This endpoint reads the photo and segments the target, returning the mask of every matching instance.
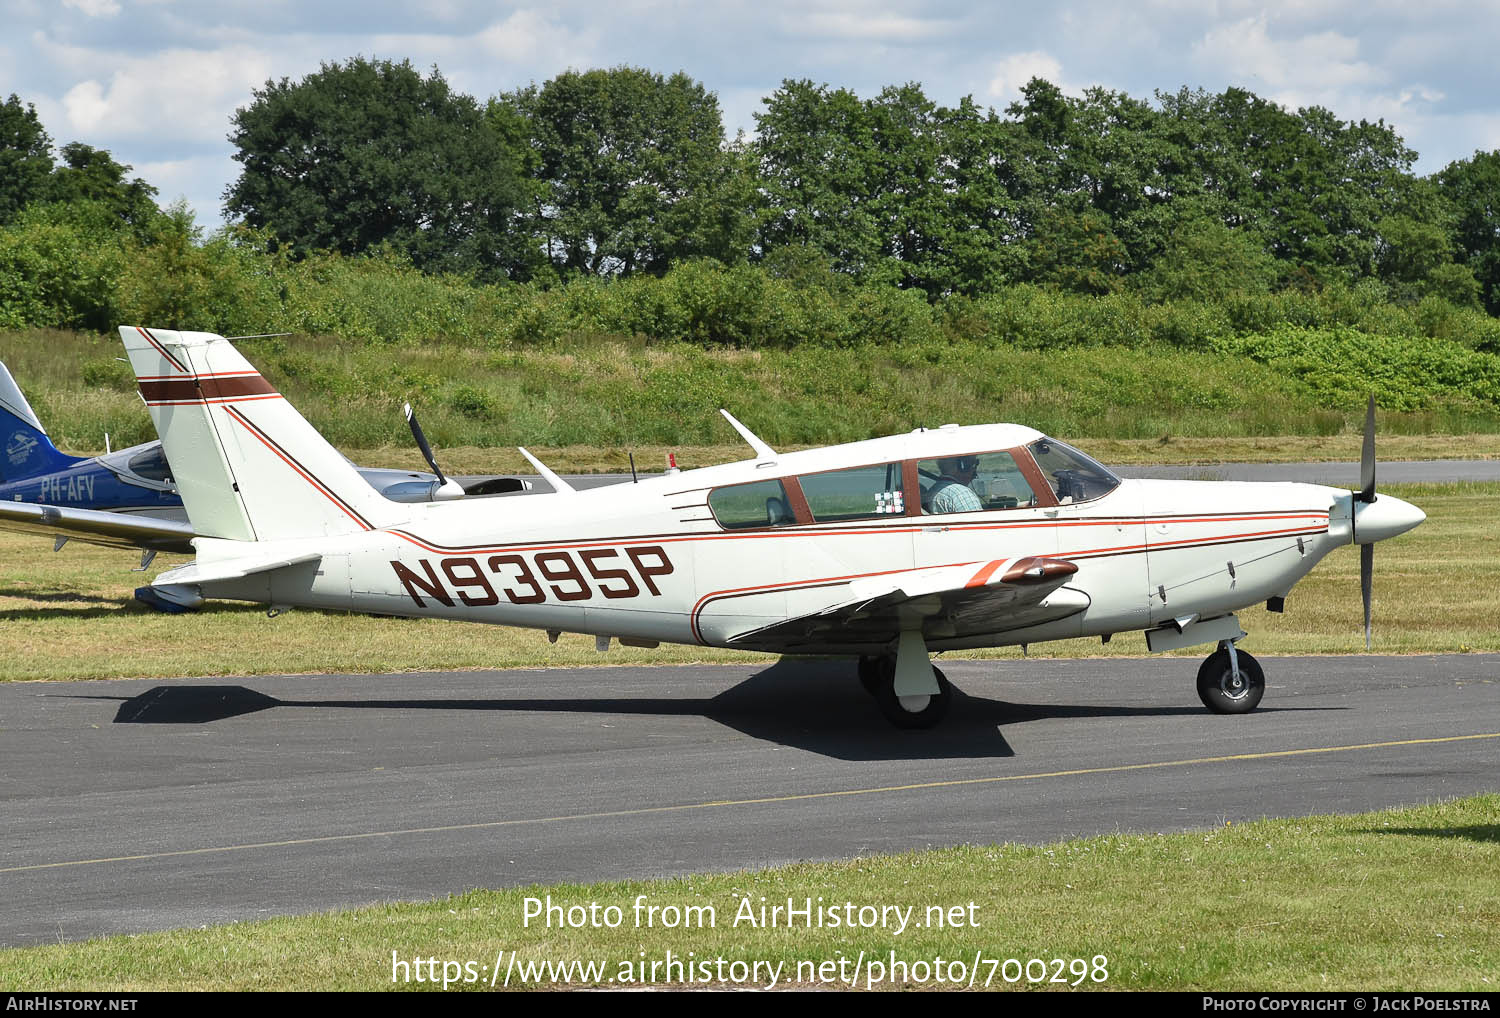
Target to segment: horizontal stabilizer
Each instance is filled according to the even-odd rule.
[[[85,543],[124,548],[135,548],[186,554],[193,553],[192,539],[197,535],[188,523],[140,515],[14,502],[0,502],[0,530],[37,534],[52,538],[63,537]]]
[[[323,556],[317,551],[293,554],[241,555],[220,559],[204,558],[200,546],[200,556],[197,561],[166,572],[157,577],[152,586],[193,585],[241,579],[249,575],[320,560]]]

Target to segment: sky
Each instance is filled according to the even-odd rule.
[[[1319,104],[1345,120],[1384,119],[1419,153],[1416,171],[1431,174],[1455,160],[1500,147],[1500,64],[1492,51],[1500,32],[1498,0],[1283,0],[1266,4],[1226,0],[1054,0],[1050,3],[967,0],[697,0],[552,0],[546,4],[430,0],[0,0],[0,93],[32,104],[56,146],[76,140],[106,150],[159,190],[160,203],[184,198],[209,230],[223,223],[222,194],[239,173],[228,138],[231,116],[269,80],[296,79],[352,57],[409,61],[425,71],[437,67],[453,87],[480,100],[575,69],[631,65],[666,74],[682,70],[718,95],[728,135],[755,130],[754,115],[784,79],[805,79],[873,96],[885,85],[917,81],[933,101],[949,106],[965,96],[1002,112],[1030,77],[1042,76],[1073,96],[1094,85],[1148,100],[1156,90],[1242,88],[1292,109]]]

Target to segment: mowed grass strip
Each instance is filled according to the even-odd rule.
[[[981,957],[975,988],[1057,990],[1078,977],[1065,963],[1084,958],[1082,987],[1172,990],[1407,990],[1493,991],[1500,986],[1500,794],[1360,815],[1274,820],[1181,834],[1122,834],[1037,846],[977,846],[676,879],[474,891],[428,903],[383,905],[311,916],[0,951],[0,990],[427,989],[440,988],[444,961],[459,963],[448,989],[487,989],[494,963],[599,963],[598,976],[512,978],[511,987],[640,986],[641,963],[658,963],[654,985],[704,982],[666,975],[666,957],[780,964],[780,985],[819,985],[817,971],[852,973],[855,959],[928,963],[876,985],[938,987],[935,971],[949,978]],[[911,907],[907,930],[759,925],[760,905],[786,904]],[[549,897],[585,925],[524,920],[527,899]],[[1024,963],[1045,958],[1047,980],[1059,973],[1049,960],[1063,958],[1062,983],[1026,980]],[[436,958],[438,983],[416,981],[411,961]],[[962,925],[923,925],[935,907]],[[602,928],[611,905],[619,910],[618,928]],[[1096,983],[1097,955],[1104,955],[1107,980]],[[670,908],[681,917],[676,929],[663,926]],[[594,904],[598,926],[582,918]],[[758,923],[744,920],[746,902]]]
[[[296,610],[270,620],[262,607],[220,601],[197,613],[173,616],[156,613],[132,601],[134,587],[183,559],[160,555],[149,573],[132,572],[133,554],[71,543],[55,554],[44,538],[0,533],[0,673],[8,680],[215,676],[320,672],[384,672],[446,669],[773,661],[768,655],[665,644],[653,651],[617,646],[599,655],[591,637],[566,634],[554,645],[539,631],[426,619],[375,618],[356,614]],[[1374,651],[1382,653],[1440,653],[1500,651],[1500,484],[1392,485],[1386,491],[1419,504],[1429,516],[1415,531],[1375,547]],[[1251,607],[1240,615],[1249,636],[1242,646],[1258,655],[1364,652],[1357,549],[1338,548],[1295,588],[1282,615]],[[1060,657],[1144,655],[1143,635],[1130,632],[1102,645],[1096,638],[1030,646],[1030,655]],[[1018,658],[1018,648],[956,654],[955,657]],[[1204,648],[1188,648],[1179,655],[1202,656]],[[830,661],[829,668],[847,672],[847,665]]]

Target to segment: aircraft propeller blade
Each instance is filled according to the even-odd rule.
[[[1364,429],[1360,481],[1362,490],[1354,496],[1356,501],[1370,503],[1376,500],[1375,486],[1376,481],[1375,438],[1375,401],[1373,393],[1369,399]]]
[[[1372,598],[1373,554],[1374,544],[1361,545],[1360,552],[1361,588],[1366,649],[1371,650],[1371,637],[1372,629],[1371,620]]]
[[[1372,392],[1368,400],[1362,448],[1360,481],[1362,490],[1354,494],[1353,501],[1361,503],[1373,503],[1376,499],[1375,418],[1375,400]],[[1360,579],[1366,647],[1367,651],[1371,649],[1372,628],[1371,615],[1372,611],[1373,543],[1360,545]]]
[[[407,402],[403,407],[404,413],[415,440],[426,461],[437,478],[440,486],[447,484],[447,479],[439,467],[430,446],[425,437],[413,411],[411,404]]]

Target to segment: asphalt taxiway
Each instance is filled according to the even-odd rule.
[[[1500,789],[1500,655],[1263,658],[1269,687],[1261,708],[1247,717],[1208,715],[1193,692],[1196,658],[940,663],[961,691],[944,726],[924,733],[891,730],[856,683],[851,664],[800,661],[713,667],[683,666],[96,682],[0,684],[0,945],[23,945],[443,895],[472,888],[721,870],[972,842],[1037,841],[1116,831],[1172,831],[1275,816],[1361,811]]]

